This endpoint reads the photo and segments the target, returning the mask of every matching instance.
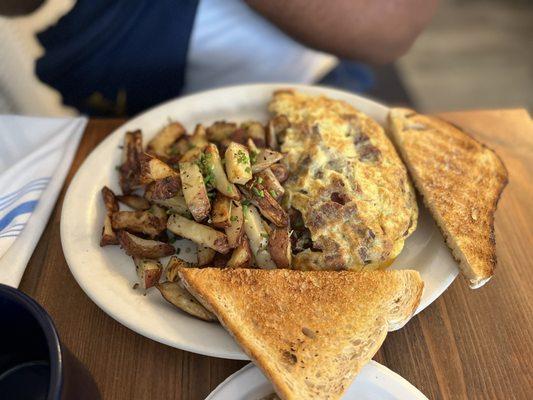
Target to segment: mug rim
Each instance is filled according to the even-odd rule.
[[[21,306],[31,314],[36,320],[45,336],[49,354],[50,368],[50,372],[49,387],[47,397],[48,400],[59,400],[61,395],[63,376],[63,359],[61,345],[58,333],[51,318],[44,308],[35,300],[25,293],[16,288],[0,283],[0,297],[4,297],[16,303]]]

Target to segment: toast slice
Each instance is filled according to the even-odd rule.
[[[195,297],[217,316],[219,320],[234,337],[248,355],[262,370],[271,381],[281,399],[339,399],[364,364],[370,360],[380,347],[388,331],[400,328],[409,320],[418,306],[423,288],[423,283],[418,272],[409,270],[364,272],[344,271],[300,271],[284,269],[265,270],[247,269],[186,268],[180,269],[179,274],[186,286]]]
[[[494,227],[494,216],[499,198],[508,180],[505,166],[496,154],[458,128],[437,118],[418,114],[410,109],[395,108],[390,111],[389,120],[392,136],[419,192],[444,235],[447,244],[451,250],[471,288],[481,287],[492,277],[496,263]]]

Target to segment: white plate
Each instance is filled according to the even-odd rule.
[[[342,400],[428,400],[425,396],[415,387],[399,375],[373,360],[364,366],[344,395]],[[205,400],[258,400],[274,392],[272,385],[259,369],[250,363],[223,381]]]
[[[229,87],[201,93],[167,102],[138,116],[119,128],[105,139],[85,160],[70,185],[63,205],[61,223],[61,239],[65,257],[76,280],[88,296],[109,315],[135,332],[170,346],[193,352],[222,358],[248,359],[227,332],[218,324],[204,322],[177,311],[162,299],[157,290],[151,289],[145,297],[139,290],[131,289],[137,277],[132,262],[118,246],[98,247],[104,212],[100,191],[104,185],[118,191],[118,178],[115,166],[119,164],[124,133],[129,130],[142,129],[145,139],[149,139],[171,119],[179,121],[191,131],[197,122],[209,123],[221,119],[241,121],[248,119],[268,120],[267,105],[273,90],[288,86],[313,94],[322,94],[345,100],[383,124],[389,109],[375,102],[346,92],[318,87],[291,85],[264,84]],[[411,268],[419,271],[425,283],[425,289],[418,312],[435,300],[451,283],[459,271],[444,243],[441,235],[425,209],[421,207],[417,231],[407,240],[404,250],[394,263],[392,268]],[[189,257],[193,255],[182,250],[179,257]]]

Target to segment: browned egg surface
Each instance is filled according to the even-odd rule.
[[[416,228],[418,212],[414,191],[404,166],[382,127],[374,120],[345,102],[322,97],[311,96],[291,91],[280,91],[275,93],[268,110],[275,115],[285,115],[291,123],[291,127],[285,131],[281,148],[290,171],[290,179],[285,183],[288,205],[300,212],[307,234],[311,236],[312,244],[303,249],[298,249],[293,259],[293,267],[297,269],[349,269],[376,268],[388,265],[400,252],[406,239]]]

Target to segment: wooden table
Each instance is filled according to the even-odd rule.
[[[442,296],[401,330],[390,334],[375,359],[403,376],[432,399],[520,399],[533,398],[533,214],[533,127],[525,111],[515,111],[446,114],[446,118],[466,127],[474,135],[498,151],[509,170],[510,182],[500,202],[496,219],[497,250],[499,263],[495,278],[484,287],[476,291],[470,290],[462,279],[458,278]],[[84,294],[71,275],[61,249],[59,226],[61,208],[65,191],[73,175],[92,149],[124,120],[90,120],[59,200],[22,280],[21,289],[38,300],[53,317],[63,341],[92,373],[104,399],[204,399],[222,380],[247,363],[201,356],[165,346],[143,337],[122,326],[104,313]]]

